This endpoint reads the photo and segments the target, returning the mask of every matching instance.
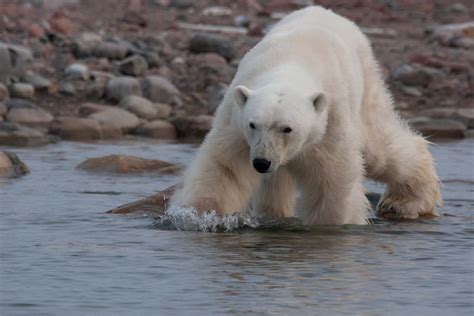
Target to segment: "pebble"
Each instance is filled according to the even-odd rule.
[[[74,63],[70,65],[65,69],[65,77],[70,80],[88,80],[90,75],[88,67],[86,65],[78,63]]]
[[[196,53],[207,53],[211,52],[216,53],[228,60],[232,59],[236,56],[237,52],[232,42],[224,38],[215,35],[203,33],[199,33],[193,35],[190,40],[189,44],[189,48],[191,52]]]
[[[145,74],[145,73],[148,69],[148,64],[146,60],[141,56],[137,55],[133,55],[121,61],[118,67],[120,72],[125,75],[136,76],[141,76]]]
[[[140,96],[142,95],[139,81],[135,78],[126,76],[117,77],[112,79],[108,81],[106,89],[106,94],[108,99],[115,101],[119,101],[123,98],[130,95],[136,95]]]
[[[6,151],[0,151],[0,178],[14,178],[22,176],[27,174],[30,172],[27,166],[19,159],[17,155],[12,152]]]
[[[101,43],[100,43],[94,47],[93,52],[94,56],[99,57],[105,57],[111,59],[121,59],[125,58],[128,52],[128,48],[126,46],[119,44],[111,42],[103,42]]]
[[[142,97],[138,96],[130,95],[132,96],[127,96],[122,99],[119,106],[126,110],[131,112],[141,118],[149,120],[157,117],[158,112],[157,110],[150,101]]]
[[[147,122],[136,129],[135,133],[138,135],[143,136],[160,139],[175,139],[177,136],[177,132],[175,126],[169,122],[162,120],[153,120],[155,121]]]
[[[180,93],[178,89],[167,79],[163,77],[159,76],[147,76],[142,83],[143,95],[148,99],[154,102],[168,103],[169,104],[175,102],[180,97]]]
[[[176,128],[178,133],[178,137],[191,138],[202,138],[208,133],[212,126],[213,117],[209,115],[199,115],[197,116],[183,116],[174,118],[171,122]]]
[[[33,85],[25,83],[16,83],[10,86],[10,93],[12,97],[16,97],[26,99],[32,99],[34,96],[35,90],[33,86]]]
[[[121,155],[110,155],[106,156],[88,159],[76,167],[80,169],[91,172],[114,173],[123,174],[134,173],[155,172],[163,174],[174,174],[181,170],[181,168],[171,163],[159,160],[151,160],[133,156]]]

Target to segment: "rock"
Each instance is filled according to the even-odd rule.
[[[434,27],[429,30],[433,39],[438,41],[441,44],[446,46],[466,48],[467,49],[474,47],[474,21],[464,23],[456,24],[439,25]]]
[[[122,74],[126,75],[135,76],[141,76],[145,74],[145,73],[148,69],[148,64],[144,57],[137,55],[136,55],[128,57],[119,64],[119,70]]]
[[[392,74],[392,77],[406,85],[411,86],[428,86],[433,79],[439,79],[444,77],[444,73],[438,70],[426,67],[404,64],[396,69]]]
[[[83,33],[76,37],[72,45],[72,51],[73,55],[77,58],[82,58],[92,56],[97,45],[99,45],[102,41],[102,37],[96,34],[92,33]]]
[[[228,60],[233,59],[237,53],[235,48],[232,42],[223,38],[214,35],[203,33],[199,33],[192,36],[189,44],[189,48],[191,52],[196,53],[207,53],[211,52],[216,53],[222,56]]]
[[[140,125],[140,121],[136,115],[125,110],[118,108],[111,108],[103,111],[97,112],[90,115],[88,117],[97,121],[106,126],[112,126],[120,129],[126,132],[134,129]]]
[[[458,121],[465,125],[469,128],[474,128],[474,108],[432,108],[434,109],[429,109],[419,112],[420,116],[431,117],[429,118],[446,119],[450,119]]]
[[[79,105],[78,112],[80,116],[85,117],[97,112],[104,111],[108,109],[112,109],[116,108],[112,106],[108,106],[94,103],[86,102]]]
[[[170,116],[171,112],[171,106],[167,104],[161,103],[153,103],[152,106],[156,109],[157,113],[155,117],[155,118],[164,119],[168,118]]]
[[[55,14],[52,19],[49,20],[49,23],[52,29],[57,32],[66,35],[70,35],[74,33],[75,29],[74,25],[70,19],[63,14]]]
[[[35,91],[33,86],[31,84],[21,83],[16,83],[10,86],[10,93],[12,97],[16,97],[26,99],[32,99]]]
[[[208,133],[212,126],[212,121],[213,117],[209,115],[200,115],[196,116],[186,116],[178,117],[172,120],[172,124],[176,127],[179,137],[200,138],[204,137]]]
[[[96,120],[84,118],[66,117],[58,117],[53,121],[49,130],[51,134],[59,136],[63,139],[72,140],[91,140],[102,139],[102,133],[100,123]]]
[[[153,52],[143,52],[142,55],[145,59],[149,67],[149,68],[160,67],[163,63],[163,62],[158,54]]]
[[[466,13],[468,10],[464,4],[460,3],[455,3],[449,6],[449,11],[455,13]]]
[[[87,66],[83,64],[75,63],[74,63],[70,65],[65,69],[65,77],[70,80],[88,80],[89,78],[89,70]]]
[[[22,176],[27,174],[30,172],[27,166],[19,159],[17,155],[12,152],[4,151],[0,151],[0,178],[13,178]]]
[[[174,7],[178,9],[187,9],[192,7],[194,2],[193,0],[171,0],[170,2],[170,6]]]
[[[415,87],[411,87],[402,85],[400,88],[402,92],[406,95],[407,95],[415,97],[420,97],[423,95],[421,90]]]
[[[220,104],[223,99],[226,92],[228,88],[228,86],[224,84],[220,84],[211,88],[211,92],[209,100],[209,112],[210,114],[214,114],[217,108]]]
[[[14,123],[10,122],[0,122],[0,145],[13,146],[33,146],[42,145],[50,143],[54,140],[43,133],[37,130]]]
[[[108,81],[106,89],[107,98],[114,101],[119,101],[123,98],[130,95],[135,95],[140,96],[142,95],[139,81],[135,78],[126,76],[118,77],[112,79]]]
[[[211,7],[207,7],[202,10],[202,14],[205,16],[227,16],[232,15],[233,11],[230,8],[222,6],[209,6]]]
[[[168,103],[172,103],[179,99],[180,93],[178,89],[167,79],[163,77],[159,76],[148,76],[143,80],[142,85],[143,93],[146,98],[154,102]]]
[[[51,81],[38,74],[32,72],[28,72],[23,79],[24,82],[31,84],[34,88],[36,90],[48,91],[52,85]]]
[[[238,27],[244,27],[248,28],[250,25],[250,20],[247,16],[243,15],[238,15],[234,17],[234,25]]]
[[[0,103],[0,117],[3,117],[7,112],[7,107],[2,103]]]
[[[408,122],[414,129],[419,131],[424,136],[437,139],[442,138],[465,138],[466,127],[465,125],[457,121],[449,119],[432,119],[425,117],[414,117],[416,118],[409,119]]]
[[[153,120],[155,121],[148,122],[137,128],[138,129],[134,132],[138,135],[143,136],[160,139],[173,139],[177,137],[177,133],[176,129],[173,124],[163,120]]]
[[[30,101],[26,100],[18,99],[10,99],[3,102],[3,103],[8,109],[17,108],[36,108],[36,105]]]
[[[64,81],[60,83],[58,91],[60,94],[68,96],[72,96],[76,95],[77,92],[75,87],[73,83],[68,81]]]
[[[43,28],[40,25],[36,24],[32,24],[32,25],[28,27],[28,33],[31,37],[40,38],[44,38],[45,36],[45,32]]]
[[[0,84],[0,101],[2,101],[9,98],[9,92],[5,85],[1,83]]]
[[[144,98],[137,96],[128,96],[123,98],[120,103],[119,106],[135,114],[139,117],[150,120],[157,116],[157,110],[150,101]]]
[[[24,77],[28,68],[30,67],[33,60],[33,55],[29,49],[20,46],[12,45],[0,42],[0,83],[9,84],[13,80],[18,80]]]
[[[126,46],[119,44],[111,42],[102,42],[95,46],[92,52],[94,56],[99,57],[105,57],[111,59],[122,59],[126,57],[128,52],[128,48]]]
[[[101,172],[125,174],[130,173],[144,173],[155,172],[163,174],[174,174],[181,170],[181,168],[173,164],[159,160],[151,160],[132,156],[120,155],[110,155],[101,157],[88,159],[76,167],[80,169],[93,172]]]
[[[13,122],[32,127],[43,127],[49,125],[52,121],[54,117],[48,112],[38,107],[32,108],[10,108],[7,113],[5,117],[7,121]]]
[[[113,214],[131,214],[131,213],[143,215],[157,216],[158,217],[163,215],[169,205],[170,199],[173,194],[177,188],[177,186],[172,186],[151,196],[141,200],[123,205],[113,209],[107,212]]]

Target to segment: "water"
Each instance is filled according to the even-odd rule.
[[[31,174],[20,179],[0,180],[0,315],[116,315],[120,314],[201,315],[275,315],[355,314],[374,315],[386,314],[395,315],[416,314],[421,315],[474,314],[474,232],[472,212],[474,208],[474,140],[459,141],[433,147],[440,176],[444,183],[443,192],[446,206],[441,211],[445,216],[437,219],[412,222],[395,222],[379,221],[369,226],[303,227],[292,221],[252,228],[239,229],[226,233],[210,233],[170,230],[149,218],[136,219],[103,213],[108,209],[149,195],[174,183],[177,179],[172,176],[140,175],[100,175],[74,170],[75,166],[87,158],[110,154],[130,154],[187,164],[194,154],[195,145],[127,142],[111,144],[85,144],[64,142],[39,148],[13,149],[31,169]],[[370,185],[371,190],[381,191],[381,187]]]

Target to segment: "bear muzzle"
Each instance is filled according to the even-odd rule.
[[[253,166],[256,170],[257,172],[262,173],[268,173],[271,165],[271,161],[269,161],[264,158],[254,158],[252,162]]]

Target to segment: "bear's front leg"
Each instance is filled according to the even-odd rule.
[[[307,154],[294,164],[294,169],[298,183],[301,188],[301,196],[297,204],[296,209],[298,216],[302,218],[304,224],[313,225],[330,225],[353,224],[362,225],[368,223],[367,218],[370,205],[365,195],[365,189],[363,185],[364,169],[361,155],[356,150],[337,153],[326,152],[325,150],[315,150]]]
[[[243,142],[224,135],[217,136],[218,133],[211,132],[206,139],[204,143],[199,149],[196,158],[186,172],[183,181],[183,187],[176,192],[172,198],[171,204],[186,207],[193,207],[200,213],[208,211],[215,211],[220,215],[230,214],[242,211],[249,205],[250,196],[257,186],[260,178],[259,174],[253,170],[249,160],[249,150],[247,145]]]

